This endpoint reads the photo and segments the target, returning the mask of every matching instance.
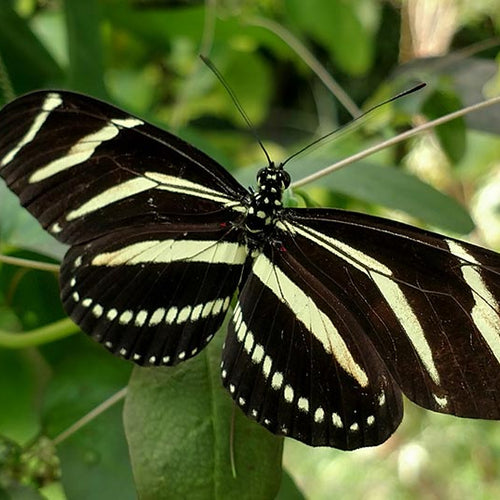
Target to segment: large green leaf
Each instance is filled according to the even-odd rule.
[[[43,417],[44,430],[49,437],[54,438],[71,426],[125,386],[131,370],[131,364],[114,357],[82,334],[47,346],[41,349],[53,372],[53,376],[47,388],[44,400]],[[135,490],[123,428],[121,402],[108,409],[72,434],[57,445],[57,450],[61,465],[63,487],[68,497],[72,500],[95,498],[110,498],[131,499],[135,498]]]
[[[243,415],[233,404],[230,398],[222,388],[220,378],[220,346],[223,338],[222,331],[204,351],[194,358],[174,368],[135,368],[130,382],[125,409],[125,425],[136,483],[140,497],[144,500],[181,499],[261,499],[274,498],[280,486],[282,441]],[[234,451],[235,477],[231,470],[231,447]]]
[[[123,403],[119,403],[74,434],[58,446],[58,453],[61,465],[62,482],[67,498],[72,500],[105,499],[136,500],[136,494],[128,454],[128,449],[122,425],[122,413]]]

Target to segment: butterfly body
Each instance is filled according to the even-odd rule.
[[[174,365],[200,353],[221,325],[237,290],[238,296],[229,324],[221,365],[222,382],[240,409],[271,431],[311,444],[350,449],[379,444],[390,436],[402,420],[402,393],[425,408],[461,416],[500,419],[500,255],[476,246],[388,220],[342,210],[283,207],[282,197],[291,180],[282,165],[271,164],[257,173],[257,190],[248,192],[223,167],[188,143],[108,104],[70,92],[50,91],[29,94],[10,103],[0,113],[0,174],[22,203],[52,235],[70,246],[60,268],[61,299],[68,314],[86,332],[115,354],[145,366]]]

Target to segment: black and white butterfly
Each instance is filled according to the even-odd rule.
[[[291,181],[283,166],[271,164],[257,173],[257,191],[247,191],[218,163],[182,140],[108,104],[70,92],[46,91],[29,94],[12,102],[0,112],[0,173],[21,202],[55,238],[71,245],[61,265],[61,298],[68,315],[86,332],[116,354],[142,365],[174,365],[201,352],[221,325],[237,290],[238,294],[220,363],[223,383],[241,410],[273,432],[311,444],[351,449],[383,443],[396,429],[402,418],[402,393],[422,407],[459,416],[500,419],[500,255],[476,246],[385,219],[333,209],[283,208],[281,196]]]

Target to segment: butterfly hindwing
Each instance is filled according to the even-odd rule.
[[[128,230],[118,231],[88,243],[72,247],[65,256],[61,269],[61,295],[63,304],[70,317],[87,332],[113,352],[139,364],[172,365],[197,354],[211,339],[222,323],[241,276],[241,271],[246,258],[246,247],[237,241],[237,232],[225,229],[204,227],[203,230],[179,232],[166,227],[154,225]]]
[[[241,292],[229,329],[223,353],[222,377],[224,384],[243,411],[275,433],[293,437],[308,444],[350,449],[379,444],[387,439],[399,425],[402,417],[402,405],[401,394],[380,356],[365,337],[362,326],[342,301],[304,268],[291,253],[268,247],[266,251],[257,257]]]
[[[0,173],[25,206],[53,236],[66,243],[77,243],[87,241],[118,228],[151,223],[172,223],[190,220],[228,222],[238,217],[241,211],[241,200],[248,193],[225,169],[200,151],[180,139],[110,105],[85,96],[63,91],[41,92],[26,95],[7,105],[1,112],[2,133],[0,137]]]
[[[342,294],[344,303],[363,326],[362,338],[372,343],[389,368],[394,378],[407,397],[425,408],[466,417],[500,419],[500,255],[485,249],[403,224],[371,216],[337,210],[306,209],[300,210],[291,209],[279,225],[282,229],[281,243],[315,279],[321,282],[331,294]]]

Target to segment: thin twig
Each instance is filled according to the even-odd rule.
[[[26,268],[53,272],[58,273],[60,270],[60,266],[57,264],[46,263],[44,262],[16,257],[5,255],[0,254],[0,262]]]
[[[272,32],[282,39],[311,69],[351,115],[354,118],[363,114],[356,104],[343,89],[326,70],[322,65],[304,45],[300,40],[296,38],[293,34],[281,25],[273,21],[264,18],[254,17],[247,21],[248,24],[262,27]]]
[[[201,54],[207,57],[209,53],[213,44],[213,40],[214,36],[216,19],[216,0],[205,0],[205,14],[202,38],[200,45],[200,54]]]
[[[362,159],[390,146],[394,145],[418,134],[469,113],[500,103],[500,96],[475,104],[467,107],[414,128],[395,137],[380,143],[356,154],[335,163],[317,172],[295,182],[291,184],[290,188],[296,188],[312,182],[337,170]]]
[[[53,439],[53,444],[57,446],[66,439],[75,433],[117,403],[125,398],[127,391],[127,387],[125,387],[107,399],[85,415],[68,428]]]

